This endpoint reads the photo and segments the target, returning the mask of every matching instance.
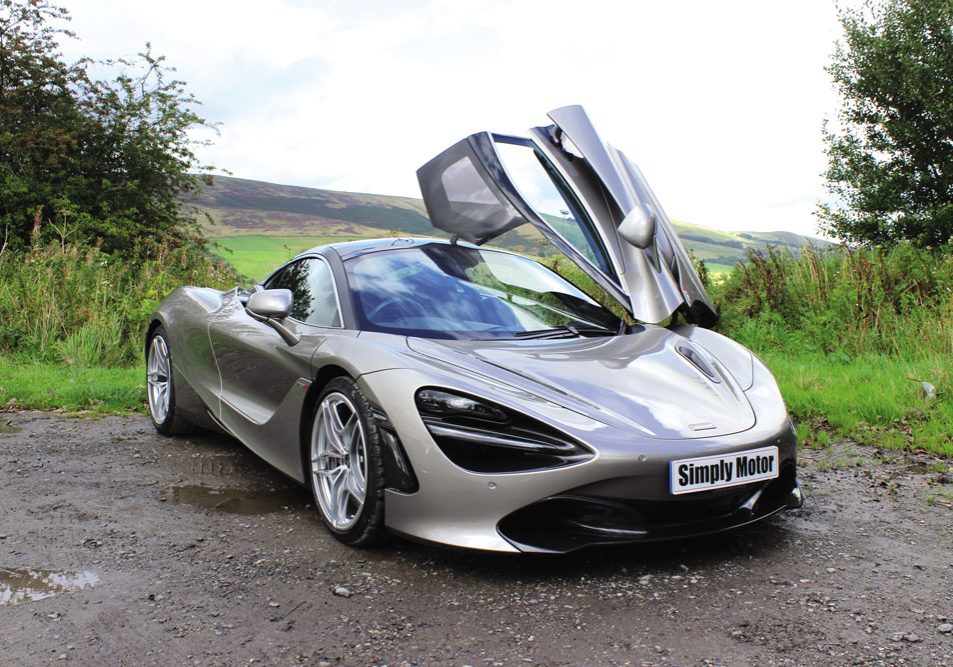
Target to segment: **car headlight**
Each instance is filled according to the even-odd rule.
[[[466,470],[485,473],[499,473],[520,472],[560,467],[588,460],[594,456],[591,450],[550,426],[522,414],[483,400],[434,388],[425,388],[418,391],[415,398],[418,410],[428,430],[441,451],[453,462]]]
[[[505,412],[493,406],[469,397],[459,395],[436,389],[422,389],[416,393],[416,403],[421,413],[442,416],[459,415],[499,422],[505,422],[507,418]]]

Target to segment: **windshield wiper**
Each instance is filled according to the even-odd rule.
[[[613,336],[618,335],[618,331],[609,328],[593,327],[576,327],[568,325],[544,329],[519,332],[514,333],[514,337],[524,339],[539,339],[571,337],[592,336]]]

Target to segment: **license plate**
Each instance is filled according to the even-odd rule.
[[[677,460],[670,462],[670,490],[673,495],[725,488],[778,477],[778,448],[773,446],[724,455],[708,456]]]

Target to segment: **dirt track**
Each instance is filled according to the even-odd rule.
[[[879,464],[875,450],[841,445],[833,453],[803,452],[801,476],[809,499],[804,509],[757,527],[714,538],[660,546],[591,551],[570,557],[507,557],[444,551],[402,542],[369,552],[340,547],[316,522],[306,494],[231,440],[214,436],[180,439],[158,437],[145,417],[74,420],[37,413],[1,416],[21,431],[0,433],[0,663],[7,665],[59,664],[178,664],[517,665],[882,665],[953,665],[953,553],[953,473],[923,456],[899,456]]]

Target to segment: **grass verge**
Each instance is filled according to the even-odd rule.
[[[0,359],[0,408],[40,409],[45,410],[60,409],[70,412],[80,412],[88,414],[109,414],[135,412],[145,413],[145,370],[141,367],[105,368],[78,368],[52,364],[14,362]]]
[[[772,351],[761,354],[777,379],[790,411],[798,424],[799,440],[806,446],[823,446],[829,443],[830,435],[893,450],[920,450],[947,457],[953,457],[953,398],[949,395],[953,382],[953,371],[945,354],[912,359],[904,359],[882,354],[863,355],[846,361],[815,353],[794,354]],[[936,387],[937,398],[927,398],[921,384],[925,380]]]

